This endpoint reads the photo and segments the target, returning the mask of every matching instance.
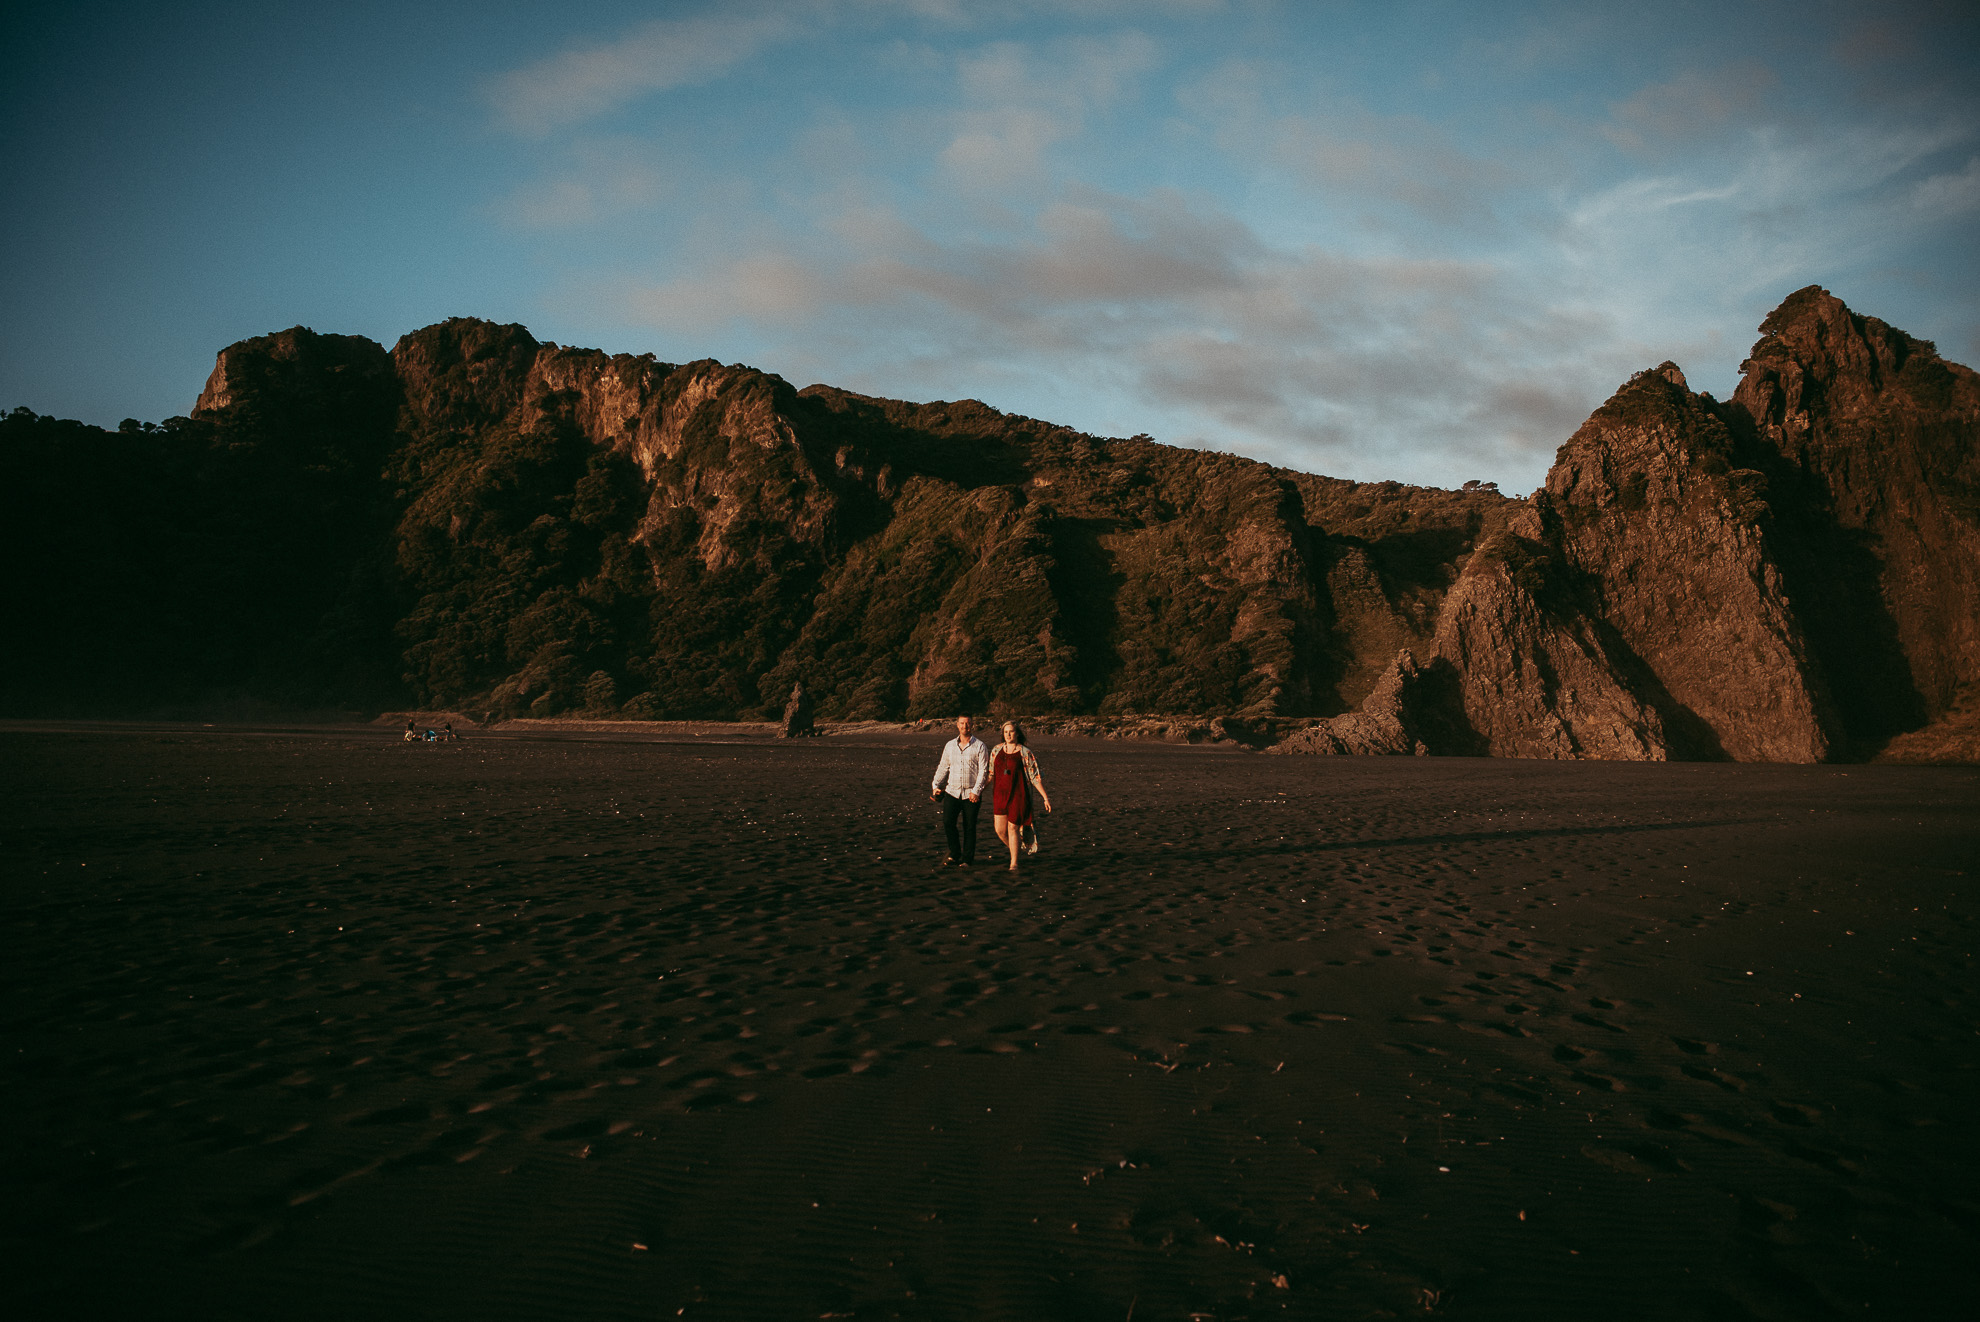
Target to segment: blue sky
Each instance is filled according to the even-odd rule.
[[[10,73],[0,91],[0,403],[107,424],[185,412],[225,343],[298,323],[382,341],[454,314],[523,322],[541,339],[684,361],[706,356],[901,399],[969,398],[1109,436],[1140,433],[1340,476],[1532,489],[1570,431],[1631,372],[1674,358],[1697,388],[1728,394],[1761,317],[1792,289],[1815,282],[1969,363],[1980,361],[1980,23],[1969,4],[1481,4],[888,0],[560,5],[15,5],[0,23]]]

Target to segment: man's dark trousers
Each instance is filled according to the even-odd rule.
[[[980,803],[945,793],[941,794],[943,827],[947,840],[950,862],[973,863],[976,846],[977,825]]]

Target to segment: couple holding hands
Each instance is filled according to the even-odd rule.
[[[947,865],[968,866],[974,861],[977,820],[983,791],[988,784],[992,796],[993,823],[998,839],[1009,849],[1009,871],[1018,871],[1020,852],[1038,853],[1031,806],[1034,793],[1046,812],[1053,810],[1032,753],[1026,745],[1023,729],[1013,720],[1002,724],[1002,741],[994,750],[973,736],[972,717],[956,717],[957,738],[946,743],[931,786],[931,801],[940,802],[948,850]]]

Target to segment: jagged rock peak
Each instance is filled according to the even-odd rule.
[[[1741,367],[1743,378],[1732,400],[1761,428],[1793,448],[1821,419],[1864,418],[1890,407],[1933,409],[1971,416],[1980,404],[1980,378],[1970,369],[1941,359],[1932,341],[1915,338],[1879,319],[1856,314],[1826,290],[1812,285],[1791,295],[1761,324],[1762,335]]]
[[[1467,711],[1494,751],[1519,749],[1538,732],[1548,737],[1535,748],[1567,747],[1574,756],[1731,757],[1738,760],[1818,761],[1829,754],[1833,715],[1770,541],[1767,476],[1746,464],[1723,407],[1689,389],[1674,363],[1633,375],[1563,446],[1521,535],[1535,539],[1534,555],[1565,571],[1541,597],[1542,613],[1529,616],[1488,584],[1473,589],[1471,615],[1485,644],[1469,647],[1477,674],[1491,678],[1509,655],[1542,658],[1541,681],[1505,679],[1485,702],[1467,686]],[[1538,700],[1531,712],[1519,707],[1529,694]]]
[[[1630,510],[1643,508],[1647,500],[1675,496],[1692,468],[1702,460],[1706,470],[1719,475],[1729,470],[1732,437],[1706,398],[1691,392],[1679,367],[1669,362],[1636,374],[1592,415],[1559,450],[1544,489],[1555,503]]]
[[[409,406],[426,425],[454,429],[485,425],[506,416],[520,402],[530,369],[543,346],[522,325],[496,323],[470,318],[454,318],[408,333],[391,351]]]
[[[1824,362],[1844,372],[1853,372],[1875,379],[1901,371],[1906,360],[1918,352],[1936,357],[1936,346],[1930,341],[1917,339],[1877,318],[1853,313],[1844,302],[1820,286],[1810,285],[1788,296],[1760,325],[1761,336],[1749,358],[1765,359],[1785,352],[1809,366]]]
[[[1857,315],[1827,291],[1813,286],[1793,293],[1764,323],[1726,416],[1751,435],[1752,450],[1768,477],[1792,591],[1845,718],[1845,733],[1859,752],[1927,721],[1944,718],[1980,689],[1980,521],[1972,493],[1980,488],[1980,373],[1940,358],[1934,346],[1874,318]]]
[[[351,394],[368,395],[390,388],[393,363],[378,344],[362,336],[320,334],[306,326],[298,327],[240,341],[218,352],[214,369],[191,411],[193,418],[210,418],[241,410],[273,409],[284,414],[301,412],[336,413],[349,406]]]

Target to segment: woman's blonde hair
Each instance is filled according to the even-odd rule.
[[[1022,727],[1014,718],[1002,722],[1003,727],[1010,729],[1013,733],[1012,742],[1020,746],[1026,746],[1026,736]]]

